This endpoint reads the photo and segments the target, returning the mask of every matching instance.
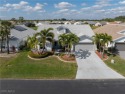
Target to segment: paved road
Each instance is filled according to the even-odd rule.
[[[124,77],[115,71],[110,68],[98,57],[94,51],[82,50],[80,50],[76,52],[76,59],[78,67],[77,73],[76,75],[76,79],[124,79],[125,77]]]
[[[1,80],[1,85],[0,94],[125,94],[125,80]]]

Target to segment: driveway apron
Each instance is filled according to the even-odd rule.
[[[76,77],[76,79],[124,79],[124,76],[121,75],[107,66],[96,54],[94,51],[85,50],[81,50],[81,49],[77,51],[76,50],[75,54],[78,67]]]

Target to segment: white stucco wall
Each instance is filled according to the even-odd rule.
[[[45,47],[47,50],[48,51],[52,51],[52,43],[48,42],[47,42],[45,46]]]
[[[88,37],[85,35],[81,36],[80,35],[80,39],[79,43],[92,43],[92,40]]]

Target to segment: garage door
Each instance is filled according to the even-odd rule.
[[[116,43],[116,49],[119,51],[125,51],[125,43]]]
[[[77,51],[81,49],[82,50],[86,50],[93,51],[94,49],[94,44],[90,43],[80,43],[76,45],[75,46],[75,51]]]

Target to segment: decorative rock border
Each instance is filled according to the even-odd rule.
[[[28,55],[28,59],[29,58],[33,60],[43,60],[47,59],[51,57],[55,57],[61,61],[63,62],[70,63],[77,63],[74,61],[68,61],[62,60],[59,56],[55,56],[55,55],[44,58],[36,59],[38,58],[32,58],[32,57]]]
[[[98,55],[96,51],[95,52],[100,59],[104,61],[109,59],[109,56],[106,56],[108,57],[104,59],[99,56]]]
[[[28,59],[29,58],[33,60],[43,60],[49,58],[54,56],[50,56],[43,58],[32,58],[32,57],[28,55]]]
[[[58,56],[54,56],[56,57],[61,61],[69,63],[76,63],[76,61],[67,61],[63,60]]]

